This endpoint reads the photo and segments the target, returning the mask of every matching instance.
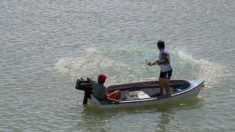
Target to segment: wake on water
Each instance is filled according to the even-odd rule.
[[[151,67],[146,66],[145,59],[147,58],[153,61],[156,56],[147,56],[150,54],[156,54],[155,49],[142,50],[144,48],[130,49],[126,53],[126,49],[118,49],[108,50],[111,52],[103,52],[99,51],[95,48],[87,48],[78,57],[70,58],[61,58],[55,65],[55,69],[59,72],[63,74],[68,74],[74,79],[81,77],[91,77],[96,79],[98,74],[103,73],[108,75],[107,85],[122,83],[151,80],[152,79],[158,79],[159,67]],[[172,64],[174,69],[173,74],[173,79],[184,79],[188,80],[197,79],[205,80],[207,85],[211,86],[219,82],[224,75],[225,66],[212,62],[202,59],[196,59],[191,56],[185,52],[181,50],[176,49],[172,49],[171,52]],[[129,55],[135,55],[138,51],[138,57],[133,57],[133,62],[127,61],[121,61],[133,56]],[[122,56],[121,59],[117,59],[109,54],[116,54]]]

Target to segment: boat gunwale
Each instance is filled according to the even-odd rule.
[[[107,87],[108,91],[117,90],[125,90],[132,89],[136,89],[140,88],[138,89],[151,88],[156,88],[158,87],[159,89],[159,81],[145,81],[143,82],[136,82],[123,84],[113,85]],[[175,86],[174,85],[178,83],[176,82],[182,82],[188,84],[186,85],[191,84],[188,81],[184,80],[171,80],[170,83],[170,87],[171,85]],[[135,86],[137,85],[143,85],[141,86]],[[189,86],[185,88],[186,90]]]

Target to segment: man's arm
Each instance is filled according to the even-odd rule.
[[[161,62],[158,60],[152,63],[150,62],[149,61],[147,65],[151,66],[154,65],[161,65],[161,64],[165,65],[169,64],[169,60],[166,53],[163,53],[162,55],[163,61]]]
[[[154,65],[159,65],[159,60],[158,60],[152,63],[150,62],[149,61],[147,65],[151,66]]]

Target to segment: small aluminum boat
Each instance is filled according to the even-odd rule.
[[[88,99],[94,104],[100,108],[106,109],[111,108],[118,108],[133,107],[137,107],[149,105],[155,105],[164,103],[169,102],[191,98],[197,96],[201,89],[204,85],[204,81],[202,80],[194,80],[190,81],[182,80],[171,80],[170,83],[170,93],[172,93],[168,96],[159,96],[160,90],[158,81],[153,81],[143,82],[131,83],[127,84],[115,85],[107,87],[107,91],[112,91],[119,90],[121,94],[121,98],[117,101],[109,100],[106,101],[102,100],[102,101],[93,96],[92,91],[92,89],[96,87],[95,86],[97,83],[92,80],[88,78],[87,80],[83,80],[78,79],[75,88],[79,90],[81,90],[85,92],[83,104],[86,104]]]

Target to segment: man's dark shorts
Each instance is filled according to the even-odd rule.
[[[165,72],[160,72],[160,77],[158,78],[169,79],[170,79],[172,75],[172,70]]]

